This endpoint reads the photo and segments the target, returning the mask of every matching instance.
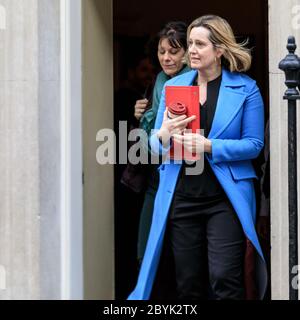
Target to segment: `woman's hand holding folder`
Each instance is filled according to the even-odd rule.
[[[171,120],[168,116],[168,108],[165,109],[162,125],[160,129],[157,133],[157,135],[160,140],[164,146],[168,146],[170,142],[171,137],[182,134],[187,125],[196,118],[195,116],[187,117],[186,115],[182,115],[172,119]]]
[[[187,133],[183,132],[183,134],[174,134],[173,136],[174,142],[176,142],[182,144],[187,151],[191,153],[194,153],[199,155],[204,152],[211,153],[211,141],[200,134],[198,133]]]

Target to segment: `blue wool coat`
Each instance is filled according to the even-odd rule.
[[[215,114],[208,138],[212,141],[212,154],[206,154],[208,162],[228,197],[240,221],[246,237],[250,240],[257,252],[257,272],[256,270],[259,298],[262,299],[265,293],[267,284],[267,276],[266,265],[255,228],[256,206],[253,179],[257,178],[251,160],[258,156],[263,146],[264,132],[264,108],[261,95],[255,81],[243,74],[222,69],[222,79]],[[135,289],[129,296],[128,300],[147,300],[150,296],[160,258],[169,211],[180,170],[182,164],[171,161],[161,165],[159,169],[160,173],[160,182],[155,201],[152,223],[144,257]],[[165,85],[180,86],[192,85],[197,73],[196,69],[167,81]],[[163,120],[163,114],[165,110],[165,90],[163,90],[155,125],[156,130],[160,128]],[[154,133],[150,139],[152,152],[165,154],[168,150],[162,146]]]

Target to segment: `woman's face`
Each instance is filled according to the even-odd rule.
[[[212,43],[209,39],[209,30],[203,27],[194,27],[191,31],[189,36],[188,43],[188,51],[190,62],[191,68],[201,70],[205,70],[209,69],[215,65],[216,65],[216,58],[218,59],[221,57],[222,53],[221,49],[214,47]]]
[[[158,58],[161,66],[163,70],[168,76],[172,77],[176,75],[182,68],[183,66],[183,62],[182,62],[185,52],[185,51],[182,47],[180,48],[175,48],[170,45],[168,39],[164,38],[162,39],[161,39],[158,45]]]

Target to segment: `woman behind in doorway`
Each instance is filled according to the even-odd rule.
[[[204,170],[196,175],[188,175],[186,170],[190,164],[171,161],[161,165],[159,189],[156,196],[152,223],[148,241],[136,288],[128,299],[149,299],[159,264],[163,245],[168,238],[175,266],[177,295],[178,299],[245,299],[244,264],[246,239],[253,245],[257,254],[258,296],[261,300],[265,294],[267,276],[265,262],[255,229],[256,210],[253,180],[256,176],[251,160],[258,156],[263,146],[264,130],[264,107],[260,93],[255,81],[243,73],[249,69],[251,64],[251,55],[244,45],[236,42],[232,29],[225,19],[214,15],[207,15],[194,20],[190,25],[187,32],[188,46],[188,61],[193,70],[167,82],[166,85],[179,86],[199,85],[200,95],[200,126],[204,131],[204,136],[197,133],[183,133],[187,124],[196,118],[183,116],[173,119],[168,119],[164,91],[161,99],[155,126],[158,132],[152,135],[150,141],[152,152],[159,154],[167,154],[172,141],[182,142],[187,150],[194,153],[204,149]]]
[[[140,121],[140,127],[146,131],[149,136],[154,126],[163,87],[166,81],[178,75],[180,75],[190,70],[190,68],[183,62],[187,47],[186,38],[187,25],[183,22],[179,21],[174,21],[166,24],[162,30],[157,34],[157,57],[162,70],[157,76],[153,92],[151,108],[145,112],[149,103],[148,99],[137,100],[135,107],[135,118]],[[147,167],[147,187],[143,207],[141,211],[138,238],[138,259],[140,263],[144,254],[151,224],[155,196],[158,188],[159,176],[157,169],[158,165],[149,164]],[[148,149],[148,145],[146,145],[146,149]]]

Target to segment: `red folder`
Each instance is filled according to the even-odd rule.
[[[167,107],[172,105],[178,103],[185,105],[187,110],[186,116],[189,117],[195,115],[197,118],[188,124],[187,129],[189,129],[194,133],[199,132],[200,126],[200,115],[199,92],[199,86],[166,86],[166,105]],[[191,153],[184,149],[182,144],[174,142],[170,150],[169,155],[170,158],[176,160],[183,160],[181,159],[190,160],[199,160],[201,156],[194,154],[196,153]]]

